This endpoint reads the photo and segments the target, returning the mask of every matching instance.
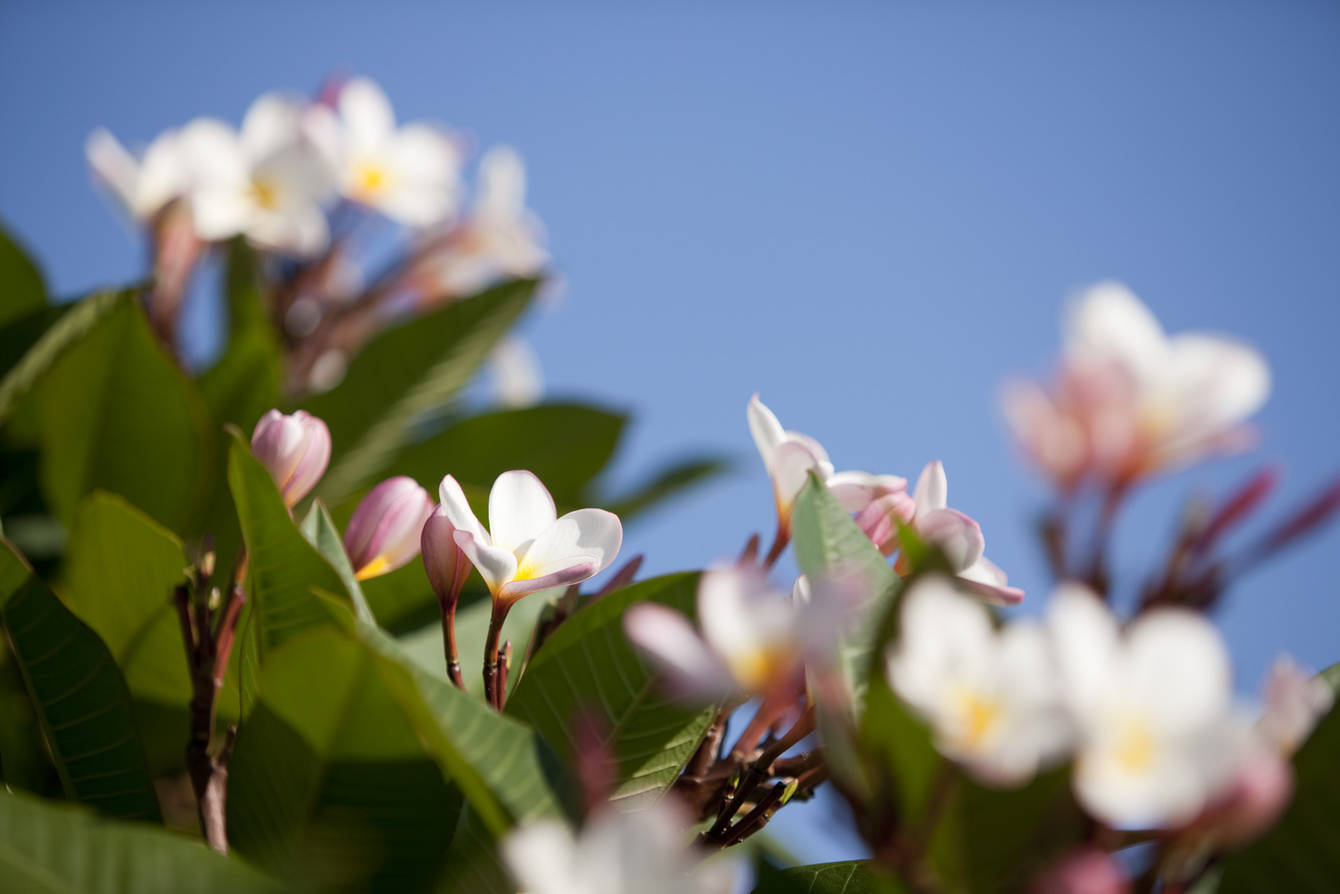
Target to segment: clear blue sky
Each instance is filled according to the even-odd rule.
[[[664,5],[300,3],[134,4],[9,3],[0,8],[0,116],[5,132],[0,214],[36,251],[57,288],[70,293],[139,272],[140,250],[86,178],[81,144],[100,123],[132,143],[201,113],[238,119],[252,98],[268,88],[312,89],[331,70],[366,73],[382,82],[403,117],[433,117],[522,150],[567,288],[564,301],[529,322],[554,395],[584,395],[636,410],[638,424],[617,469],[622,481],[689,446],[739,454],[739,471],[630,529],[627,549],[648,552],[651,571],[701,565],[736,549],[750,530],[771,525],[768,487],[745,428],[745,400],[757,389],[787,424],[822,439],[840,467],[913,474],[930,458],[946,461],[953,503],[982,521],[990,555],[1040,603],[1047,577],[1027,523],[1045,492],[1009,445],[994,400],[1007,374],[1044,370],[1057,345],[1057,313],[1068,291],[1102,277],[1126,280],[1173,330],[1205,327],[1244,335],[1269,355],[1275,378],[1259,453],[1171,478],[1143,491],[1118,528],[1117,577],[1128,585],[1159,549],[1181,495],[1193,487],[1225,489],[1270,455],[1286,472],[1277,510],[1340,470],[1340,351],[1340,8],[1325,3],[961,4]],[[1254,692],[1274,655],[1285,648],[1316,669],[1340,658],[1340,589],[1334,578],[1340,530],[1331,530],[1239,585],[1221,615],[1245,692]],[[818,809],[780,814],[779,826],[805,858],[854,856]]]

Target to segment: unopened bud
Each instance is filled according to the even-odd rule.
[[[420,540],[422,559],[426,573],[432,587],[443,606],[454,606],[472,567],[455,540],[455,529],[444,507],[438,506],[423,523]]]
[[[426,491],[408,476],[397,476],[381,482],[369,492],[356,509],[346,529],[344,545],[359,580],[370,578],[399,569],[420,553],[423,524],[434,510],[434,504]]]
[[[301,410],[286,416],[273,408],[263,416],[256,426],[251,441],[252,452],[268,470],[278,486],[286,506],[292,508],[310,492],[325,471],[331,455],[331,440],[328,428],[323,421]]]

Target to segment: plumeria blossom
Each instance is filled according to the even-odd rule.
[[[1015,604],[1023,600],[1024,593],[1021,589],[1008,586],[1006,573],[984,556],[984,538],[978,523],[965,514],[947,507],[947,477],[941,462],[935,460],[926,466],[919,477],[913,496],[915,511],[911,526],[919,536],[937,546],[947,559],[954,573],[981,597],[998,604]],[[898,570],[906,572],[906,561],[900,556]]]
[[[1014,623],[997,633],[980,601],[964,594],[955,579],[932,573],[916,580],[905,596],[899,642],[888,657],[888,675],[894,691],[929,722],[938,749],[987,783],[1005,786],[1022,785],[1042,767],[1065,752],[1071,737],[1046,636],[1041,627],[1028,621]]]
[[[286,505],[291,509],[309,493],[324,473],[331,454],[331,438],[326,424],[320,419],[300,410],[290,415],[281,414],[277,409],[271,409],[259,420],[253,432],[251,443],[252,452],[267,469],[276,483]]]
[[[521,826],[502,840],[502,856],[515,881],[526,894],[726,894],[737,890],[742,879],[741,863],[728,857],[701,861],[684,836],[691,821],[676,810],[672,801],[664,799],[637,810],[608,805],[589,817],[578,835],[559,820],[544,819]]]
[[[87,158],[95,176],[109,189],[135,222],[146,224],[170,202],[184,194],[190,183],[190,168],[177,130],[168,130],[156,137],[140,157],[133,156],[107,129],[98,128],[87,138],[85,149]]]
[[[537,476],[527,471],[508,471],[497,477],[489,497],[489,529],[485,529],[475,516],[458,482],[449,474],[443,479],[439,491],[441,505],[454,529],[453,538],[480,573],[496,602],[509,605],[528,593],[585,581],[605,569],[617,557],[623,534],[619,518],[608,511],[592,508],[575,510],[558,518],[554,501]]]
[[[325,106],[315,106],[306,127],[326,156],[336,166],[339,189],[343,197],[381,212],[393,221],[416,228],[440,225],[454,216],[459,205],[461,152],[448,136],[429,124],[413,123],[397,127],[391,104],[379,86],[368,78],[351,79],[340,88],[333,112]]]
[[[802,654],[802,626],[791,597],[772,586],[763,572],[754,566],[720,566],[703,573],[697,592],[697,615],[701,635],[681,613],[662,605],[644,603],[633,606],[625,615],[624,626],[629,639],[659,667],[670,689],[686,698],[708,701],[733,695],[766,696],[797,682]]]
[[[1251,441],[1243,422],[1264,404],[1270,389],[1270,373],[1262,355],[1236,340],[1199,332],[1167,336],[1154,315],[1121,283],[1103,282],[1089,288],[1073,305],[1066,321],[1065,348],[1059,386],[1052,392],[1034,384],[1018,384],[1007,390],[1004,403],[1006,417],[1027,450],[1058,482],[1070,487],[1089,470],[1112,482],[1125,482],[1214,453],[1238,449]]]
[[[474,294],[502,278],[521,278],[539,275],[551,260],[545,246],[545,231],[539,219],[525,204],[526,176],[522,156],[509,146],[490,148],[480,159],[476,198],[466,219],[452,231],[444,247],[429,258],[428,265],[435,292],[455,296]]]
[[[344,536],[344,545],[358,579],[362,580],[391,572],[405,565],[419,554],[421,534],[425,522],[434,509],[434,504],[428,493],[411,478],[397,475],[380,483],[368,492],[353,513]]]
[[[198,119],[183,129],[182,140],[195,171],[191,206],[197,234],[205,241],[223,240],[240,234],[260,247],[300,256],[311,256],[325,247],[330,236],[323,203],[333,190],[332,171],[304,134],[302,123],[304,106],[279,94],[265,94],[250,106],[239,133],[223,122],[210,119]]]
[[[1180,608],[1159,608],[1142,614],[1124,633],[1100,599],[1081,585],[1069,584],[1061,586],[1049,606],[1048,624],[1061,673],[1067,704],[1079,736],[1073,786],[1082,805],[1096,818],[1117,827],[1176,827],[1188,821],[1227,787],[1246,743],[1245,726],[1232,704],[1229,659],[1217,631],[1203,616]]]

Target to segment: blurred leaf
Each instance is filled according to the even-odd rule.
[[[611,460],[626,425],[625,415],[582,404],[556,403],[487,413],[462,419],[434,436],[403,449],[388,467],[396,473],[414,477],[435,496],[439,483],[446,474],[452,474],[463,486],[472,485],[486,492],[500,473],[513,469],[528,469],[540,477],[559,506],[579,508],[591,481]]]
[[[121,494],[162,524],[180,532],[202,499],[202,459],[213,446],[205,436],[205,413],[193,387],[156,340],[133,296],[122,292],[115,308],[103,314],[84,336],[69,346],[45,371],[37,385],[41,425],[43,488],[57,517],[70,520],[82,495],[99,488]]]
[[[1332,892],[1340,875],[1340,764],[1336,761],[1340,750],[1340,663],[1319,674],[1337,696],[1335,704],[1294,756],[1296,787],[1293,802],[1279,822],[1260,839],[1226,858],[1218,890],[1227,894],[1272,890],[1295,892]]]
[[[443,407],[464,387],[498,341],[529,305],[538,285],[538,280],[519,280],[495,288],[422,317],[411,319],[374,337],[352,361],[344,380],[334,389],[303,402],[308,411],[325,420],[330,429],[334,450],[331,466],[320,485],[319,494],[333,505],[386,469],[392,456],[409,440],[411,425],[420,414]]]
[[[0,381],[0,422],[8,418],[18,398],[27,393],[42,374],[46,372],[65,350],[84,336],[104,316],[120,307],[123,302],[129,300],[127,291],[108,291],[94,294],[71,306],[54,322],[41,333],[40,338],[29,346],[21,360],[11,366]]]
[[[261,415],[279,403],[282,355],[278,339],[264,309],[255,253],[240,239],[228,244],[225,289],[229,314],[229,332],[226,348],[216,364],[199,378],[201,390],[216,426],[233,424],[249,432]]]
[[[344,590],[351,597],[356,615],[363,621],[370,622],[374,620],[343,544],[342,538],[323,503],[319,500],[314,500],[301,526],[302,534],[327,561],[336,572],[343,584]]]
[[[258,702],[240,731],[229,774],[228,825],[230,845],[257,865],[300,888],[326,890],[424,890],[440,871],[460,806],[460,796],[451,790],[378,672],[377,659],[364,645],[332,626],[294,636],[267,657]]]
[[[235,431],[229,455],[228,478],[248,551],[248,570],[257,658],[262,660],[266,653],[287,638],[307,628],[331,621],[331,610],[314,592],[319,590],[347,601],[351,607],[355,604],[337,570],[302,534],[291,518],[269,473],[251,453],[249,445]]]
[[[395,571],[360,582],[371,612],[380,626],[397,635],[412,633],[429,624],[436,624],[440,616],[438,603],[420,560],[415,560]],[[462,596],[462,607],[481,598],[487,599],[487,594],[475,578]]]
[[[602,501],[613,512],[625,521],[678,494],[726,471],[732,465],[728,459],[718,456],[706,456],[672,462],[656,472],[647,480],[623,495]]]
[[[892,880],[875,874],[870,868],[868,861],[856,860],[799,866],[786,869],[775,869],[764,864],[760,866],[754,894],[895,894],[906,889]]]
[[[446,859],[447,869],[435,890],[440,894],[515,894],[516,886],[503,866],[498,851],[498,842],[481,823],[476,813],[468,807],[463,808]]]
[[[0,325],[27,315],[47,306],[47,290],[40,270],[24,249],[19,245],[4,227],[0,225]]]
[[[7,542],[0,542],[0,617],[67,795],[115,817],[158,820],[159,811],[144,754],[132,717],[129,691],[109,651],[96,634],[76,617],[31,572],[25,562]]]
[[[179,894],[186,891],[195,894],[241,894],[280,891],[279,885],[243,863],[218,854],[199,841],[137,823],[110,822],[76,806],[50,803],[34,797],[0,791],[0,877],[6,890],[45,894]]]
[[[53,798],[62,797],[61,783],[40,730],[39,719],[31,703],[23,676],[11,653],[7,639],[0,634],[0,788],[15,788]]]
[[[625,637],[622,625],[624,611],[636,602],[652,601],[694,616],[698,573],[680,573],[640,582],[589,604],[563,623],[534,656],[507,705],[506,712],[533,725],[570,760],[576,749],[573,720],[581,711],[593,711],[607,732],[606,745],[618,762],[613,800],[662,791],[674,781],[697,746],[715,714],[715,707],[693,708],[667,698],[659,688],[659,681]]]
[[[899,579],[888,562],[827,488],[812,475],[796,500],[792,521],[792,532],[796,561],[802,572],[815,584],[827,578],[855,581],[866,598],[856,609],[847,635],[839,645],[838,664],[854,704],[859,712],[869,677],[881,650],[882,622],[890,616],[899,587]]]

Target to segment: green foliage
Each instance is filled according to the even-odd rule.
[[[1337,756],[1340,752],[1340,663],[1320,674],[1337,696],[1337,703],[1320,722],[1294,757],[1296,788],[1294,800],[1281,820],[1258,841],[1225,859],[1219,886],[1221,892],[1247,892],[1267,890],[1286,890],[1292,892],[1333,892],[1340,872],[1340,771]]]
[[[508,713],[530,723],[570,760],[575,753],[574,724],[580,712],[591,712],[606,732],[605,745],[617,761],[613,799],[662,793],[679,774],[711,722],[715,708],[693,709],[668,698],[658,687],[658,679],[637,654],[622,632],[623,613],[633,604],[650,600],[692,615],[699,575],[684,573],[643,581],[594,602],[563,623],[535,655],[507,706]]]
[[[282,890],[278,884],[240,861],[217,854],[200,842],[139,823],[111,822],[75,806],[53,804],[28,796],[0,790],[0,887],[29,894],[120,894],[131,890],[138,894],[247,894]]]
[[[119,308],[126,299],[126,292],[109,291],[94,294],[68,309],[49,325],[37,327],[35,331],[20,330],[13,340],[17,345],[20,338],[36,336],[31,342],[21,345],[24,351],[21,357],[11,361],[7,358],[5,376],[0,381],[0,422],[7,421],[19,398],[26,395],[67,349],[84,337],[108,313]],[[9,344],[11,339],[7,337],[5,343]]]
[[[719,456],[702,456],[695,458],[674,461],[664,466],[627,492],[615,497],[599,501],[620,517],[627,520],[694,486],[725,472],[730,466],[729,461]]]
[[[0,225],[0,326],[40,310],[47,305],[47,291],[41,272],[25,251],[14,239],[4,227]]]
[[[216,427],[231,424],[249,431],[264,413],[279,403],[282,363],[279,341],[266,315],[257,268],[258,260],[252,250],[239,240],[229,244],[224,284],[229,316],[229,332],[225,350],[213,366],[200,377],[200,388]]]
[[[462,389],[494,346],[529,305],[539,284],[537,280],[516,280],[385,331],[371,340],[353,361],[340,385],[305,402],[305,408],[326,421],[333,439],[332,463],[317,492],[334,505],[388,468],[389,461],[411,438],[413,424],[424,412],[437,411]]]
[[[0,619],[67,795],[119,818],[156,820],[160,816],[145,757],[133,719],[129,692],[110,652],[94,632],[71,613],[38,578],[7,542],[0,541]]]
[[[37,396],[41,422],[42,485],[52,508],[60,519],[71,519],[81,496],[98,488],[120,494],[173,531],[183,529],[203,499],[201,473],[211,445],[205,435],[206,415],[195,389],[160,346],[132,294],[124,292],[111,299],[94,298],[89,301],[110,300],[116,305],[100,315],[87,332],[67,347],[41,375]]]
[[[896,894],[904,889],[891,880],[875,874],[867,861],[857,860],[806,865],[780,870],[764,864],[760,866],[754,894]]]

